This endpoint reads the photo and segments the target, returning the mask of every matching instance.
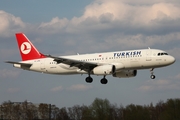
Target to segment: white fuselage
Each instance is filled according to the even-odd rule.
[[[134,70],[143,69],[156,68],[166,66],[171,64],[175,62],[175,58],[169,55],[164,51],[156,49],[142,49],[138,50],[120,51],[103,53],[85,54],[79,55],[65,56],[61,56],[61,57],[75,60],[87,62],[95,63],[99,65],[112,64],[112,65],[121,64],[123,65],[123,69],[120,70]],[[29,68],[22,68],[23,69],[39,72],[51,74],[87,74],[87,71],[82,70],[76,67],[72,67],[69,65],[61,63],[57,64],[57,62],[55,62],[53,58],[40,58],[42,59],[29,60],[25,61],[21,61],[21,63],[30,63],[33,65]],[[21,68],[21,66],[22,65],[14,64],[14,68],[15,67]]]

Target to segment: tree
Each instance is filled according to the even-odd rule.
[[[82,116],[82,111],[80,106],[78,105],[76,105],[70,108],[68,108],[69,114],[70,119],[77,120],[81,120]]]
[[[115,105],[111,105],[110,110],[110,116],[111,120],[123,120],[123,111],[124,109],[122,105],[121,104],[119,108],[117,105],[118,104],[113,104]]]
[[[21,109],[20,113],[19,113],[22,119],[30,120],[34,119],[38,119],[38,109],[35,105],[30,102],[29,103],[26,99],[22,104],[19,104],[19,105]]]
[[[22,110],[20,105],[18,104],[12,106],[12,111],[11,115],[14,116],[11,118],[15,119],[19,119],[18,120],[21,118],[21,114]]]
[[[69,118],[68,113],[65,107],[64,107],[60,109],[59,110],[57,119],[60,120],[69,120]]]
[[[165,103],[161,100],[156,104],[155,111],[157,120],[161,120],[160,117],[161,116],[163,111],[164,111],[165,107]]]
[[[92,103],[90,106],[81,105],[76,105],[67,109],[66,107],[60,108],[59,108],[54,105],[51,106],[51,118],[54,120],[180,120],[180,113],[179,115],[180,107],[180,99],[169,99],[164,103],[161,99],[154,107],[152,103],[150,103],[150,105],[145,106],[131,104],[124,107],[121,104],[119,107],[115,104],[113,105],[106,99],[102,99],[96,98]],[[37,119],[48,119],[49,117],[49,106],[50,105],[41,103],[39,106],[33,104],[29,102],[25,101],[22,103],[13,103],[10,101],[6,101],[8,102],[4,102],[1,106],[1,110],[0,112],[3,112],[3,119],[19,120],[24,119],[28,120]]]
[[[165,108],[163,112],[161,114],[159,118],[162,120],[180,120],[180,99],[169,99],[165,104]]]
[[[39,116],[40,114],[41,119],[48,119],[49,117],[49,109],[48,104],[41,103],[38,108]]]
[[[2,111],[4,114],[3,118],[4,117],[6,119],[12,119],[12,112],[13,114],[12,110],[12,106],[13,108],[11,101],[10,100],[6,102],[6,100],[2,105]]]
[[[92,120],[93,119],[91,114],[91,110],[88,106],[82,105],[84,106],[81,106],[82,115],[81,120]]]
[[[91,108],[91,112],[92,116],[95,120],[110,120],[110,103],[107,99],[103,100],[103,99],[96,98],[93,102],[90,107]]]
[[[54,120],[58,119],[59,108],[54,105],[51,106],[51,111],[52,119]]]
[[[150,117],[148,108],[144,106],[143,108],[143,106],[131,104],[131,105],[126,106],[125,110],[124,111],[124,119],[127,120],[150,120]]]

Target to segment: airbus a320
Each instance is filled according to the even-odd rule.
[[[100,53],[86,54],[66,56],[59,56],[47,55],[43,54],[36,49],[36,48],[25,35],[26,34],[20,33],[16,33],[16,37],[22,61],[18,62],[10,61],[6,61],[6,63],[11,63],[14,67],[32,71],[50,74],[64,75],[77,74],[87,74],[87,76],[84,80],[88,83],[92,83],[94,79],[90,76],[93,75],[103,76],[101,80],[99,81],[103,84],[107,84],[109,82],[106,78],[107,75],[112,75],[113,77],[126,78],[131,77],[135,77],[137,74],[137,70],[144,69],[150,69],[150,73],[151,73],[150,77],[151,79],[155,79],[155,74],[154,76],[153,70],[156,68],[167,66],[172,64],[175,62],[175,58],[166,52],[162,50],[156,49],[149,49],[151,48],[146,49],[130,50],[124,51],[108,52]]]

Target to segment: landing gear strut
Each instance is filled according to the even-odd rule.
[[[90,75],[90,70],[88,73],[88,77],[84,80],[88,83],[92,83],[93,81],[93,79]]]
[[[155,79],[155,76],[153,70],[155,69],[153,68],[150,70],[151,74],[150,78],[153,79]]]

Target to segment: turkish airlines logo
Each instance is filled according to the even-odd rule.
[[[31,45],[27,42],[25,42],[21,44],[21,48],[20,48],[22,53],[24,54],[28,54],[31,50]]]

